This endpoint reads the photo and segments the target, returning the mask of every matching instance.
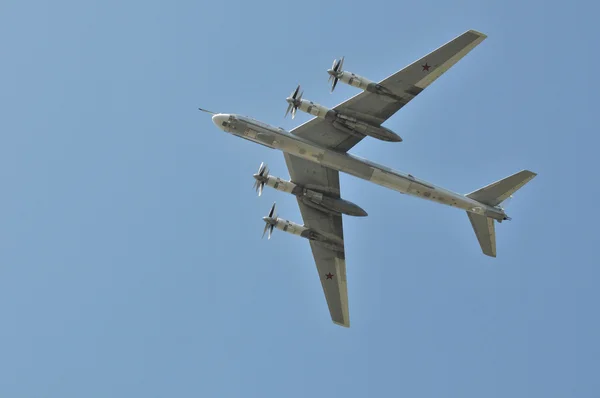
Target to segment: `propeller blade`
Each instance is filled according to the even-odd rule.
[[[299,97],[298,96],[299,91],[300,89],[300,85],[298,85],[291,95],[291,96],[286,99],[288,103],[288,109],[287,107],[286,113],[284,117],[287,117],[288,113],[291,111],[292,115],[292,119],[294,119],[297,108],[299,106],[303,92],[301,93]]]
[[[264,186],[268,180],[268,172],[269,174],[268,166],[263,162],[261,162],[261,164],[257,173],[253,175],[255,181],[253,186],[258,194],[259,198],[262,194],[262,193]]]
[[[270,210],[268,217],[271,218],[273,217],[271,216],[273,216],[276,204],[274,201],[274,204],[273,204],[271,209]]]
[[[333,81],[332,88],[331,87],[331,92],[333,92],[337,84],[338,80],[338,79],[336,76]]]
[[[274,228],[277,222],[276,215],[274,218],[276,203],[273,203],[273,204],[271,208],[267,217],[262,217],[265,222],[265,227],[263,231],[263,239],[267,230],[269,230],[268,239],[270,239],[272,233]]]
[[[336,60],[335,58],[334,63],[332,68],[334,72],[337,72],[339,67],[340,62],[337,58]]]
[[[343,55],[342,57],[339,65],[339,68],[338,72],[343,71],[343,65],[345,57]]]
[[[271,238],[272,233],[274,228],[274,225],[270,224],[269,227],[270,227],[269,229],[268,240],[272,239]]]

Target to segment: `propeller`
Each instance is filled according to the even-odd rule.
[[[338,80],[338,79],[343,71],[343,66],[344,58],[343,56],[340,60],[334,59],[331,69],[328,69],[329,78],[328,82],[332,82],[331,92],[333,92],[337,84]]]
[[[268,239],[270,239],[274,228],[277,223],[277,217],[275,213],[275,211],[276,203],[274,203],[267,217],[262,217],[266,224],[265,225],[262,237],[263,239],[267,230],[269,230]]]
[[[258,194],[258,196],[261,196],[263,189],[264,186],[268,179],[269,171],[267,165],[261,162],[261,164],[257,173],[253,175],[253,176],[255,180],[254,187],[256,190]]]
[[[285,99],[288,103],[288,107],[285,116],[286,118],[291,109],[292,119],[296,118],[295,117],[296,111],[299,106],[300,106],[302,98],[303,93],[302,91],[298,97],[298,93],[300,89],[300,85],[298,85],[294,92],[290,96]]]
[[[212,111],[201,108],[198,108],[198,110],[211,114],[217,114],[216,112],[212,112]]]

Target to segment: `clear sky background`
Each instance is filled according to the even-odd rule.
[[[600,386],[598,215],[598,62],[598,6],[595,2],[501,1],[348,2],[208,1],[4,1],[0,6],[0,346],[0,396],[5,398],[200,397],[597,397]],[[252,189],[252,174],[266,161],[274,175],[289,178],[282,154],[220,132],[197,106],[227,113],[241,113],[289,129],[310,118],[300,112],[295,120],[284,119],[286,96],[301,82],[307,98],[331,107],[359,91],[342,84],[330,95],[326,71],[335,57],[346,56],[345,68],[377,81],[389,75],[469,29],[478,29],[490,37],[385,124],[405,139],[396,145],[365,138],[352,152],[458,192],[466,193],[525,168],[540,174],[516,195],[507,209],[514,220],[497,226],[498,258],[483,256],[465,212],[406,196],[343,174],[341,180],[343,196],[368,210],[369,218],[344,218],[351,321],[350,330],[332,324],[307,242],[277,230],[271,240],[261,240],[262,218],[276,200],[280,216],[302,222],[294,197],[268,189],[259,199]]]

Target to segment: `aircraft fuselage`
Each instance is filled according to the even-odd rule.
[[[500,222],[506,218],[504,211],[498,208],[486,205],[460,194],[439,187],[406,173],[400,172],[348,153],[343,153],[321,147],[313,142],[307,140],[293,134],[281,128],[275,127],[245,116],[230,114],[215,114],[212,119],[215,124],[219,129],[254,142],[322,165],[335,170],[349,174],[396,191],[479,214],[483,214]]]

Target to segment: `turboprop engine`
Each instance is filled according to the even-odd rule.
[[[357,135],[361,137],[368,136],[385,141],[398,142],[403,141],[398,135],[385,127],[373,125],[361,120],[347,116],[335,110],[330,109],[314,102],[302,99],[303,91],[298,95],[301,87],[298,85],[294,92],[286,99],[288,106],[285,117],[291,110],[292,118],[295,118],[297,109],[328,121],[337,129],[352,135]]]
[[[333,92],[337,84],[338,80],[351,86],[373,93],[390,97],[397,100],[401,100],[401,98],[393,93],[389,90],[381,85],[366,78],[353,73],[343,70],[344,56],[340,60],[334,59],[333,63],[331,68],[327,70],[329,77],[329,82],[331,82],[331,92]]]
[[[343,214],[361,217],[368,215],[362,208],[355,204],[340,198],[336,198],[320,192],[268,174],[268,167],[262,162],[258,171],[254,176],[255,182],[254,186],[259,196],[261,196],[264,186],[266,185],[280,191],[293,194],[303,203],[308,206],[329,214],[338,215]]]
[[[294,91],[290,96],[286,98],[286,102],[289,104],[284,117],[286,117],[291,110],[292,119],[294,119],[298,109],[315,116],[326,119],[334,119],[336,116],[336,112],[314,102],[302,99],[303,91],[298,95],[300,88],[299,84]]]
[[[344,56],[340,60],[334,59],[333,63],[331,68],[327,70],[329,76],[329,80],[332,84],[331,88],[331,92],[333,92],[337,84],[338,80],[349,85],[359,88],[366,91],[369,85],[376,85],[377,83],[371,81],[363,77],[350,72],[343,71]]]
[[[269,230],[268,237],[269,240],[275,227],[276,228],[288,233],[302,237],[310,240],[319,242],[322,245],[333,250],[343,251],[343,241],[339,238],[335,236],[331,236],[320,231],[300,225],[291,221],[277,217],[275,210],[276,204],[274,203],[267,216],[263,217],[265,224],[262,237],[264,238],[265,233]]]

